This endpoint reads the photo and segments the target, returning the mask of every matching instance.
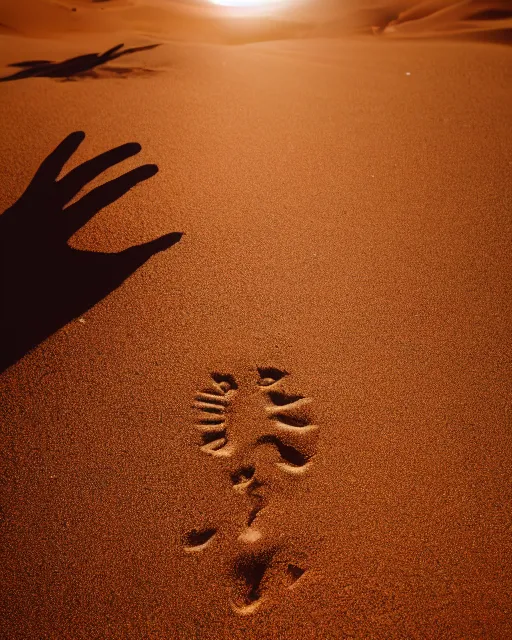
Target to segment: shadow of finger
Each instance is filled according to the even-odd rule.
[[[105,152],[94,158],[83,163],[72,170],[58,182],[58,187],[61,197],[61,201],[65,203],[69,202],[74,196],[90,182],[100,175],[109,168],[140,152],[141,148],[140,144],[136,143],[128,143]]]
[[[32,189],[47,188],[49,183],[51,183],[57,179],[65,164],[71,157],[85,138],[85,133],[82,131],[76,131],[67,136],[47,157],[41,164],[27,190]]]
[[[82,227],[97,213],[102,209],[120,198],[136,185],[141,182],[146,180],[155,175],[158,171],[158,167],[152,164],[148,164],[137,168],[94,189],[83,197],[80,201],[68,207],[64,211],[64,217],[65,237],[68,239]]]

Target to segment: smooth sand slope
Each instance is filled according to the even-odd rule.
[[[512,28],[512,0],[347,0],[341,3],[337,0],[290,0],[265,11],[214,6],[206,2],[171,0],[18,0],[6,0],[0,7],[0,33],[47,37],[50,33],[73,38],[84,32],[92,34],[127,30],[131,33],[153,34],[173,40],[233,44],[270,40],[345,36],[351,33],[379,34],[387,38],[450,37],[492,40],[510,43]]]
[[[512,49],[496,44],[364,37],[256,43],[240,47],[173,41],[122,24],[115,32],[0,36],[0,74],[17,78],[0,83],[0,197],[4,306],[0,387],[1,461],[0,627],[4,638],[238,640],[375,638],[470,639],[511,637],[511,335],[511,127],[508,107]]]

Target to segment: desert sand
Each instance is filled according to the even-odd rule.
[[[2,272],[0,373],[0,624],[2,639],[175,640],[504,639],[512,637],[511,514],[511,410],[512,168],[510,2],[353,3],[340,13],[335,3],[302,4],[259,15],[194,4],[116,0],[111,2],[6,0],[0,8],[0,233]]]

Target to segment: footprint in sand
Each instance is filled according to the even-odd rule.
[[[201,431],[202,441],[201,449],[206,453],[221,456],[229,456],[233,451],[233,445],[228,440],[228,427],[229,410],[238,387],[233,376],[214,373],[211,376],[211,382],[208,387],[197,393],[195,398],[194,407],[199,413],[197,428]]]
[[[245,553],[238,555],[233,564],[232,576],[234,588],[231,603],[233,610],[240,615],[249,615],[255,612],[268,597],[270,593],[293,588],[306,571],[304,559],[300,559],[301,565],[289,561],[286,550],[270,547],[259,552]]]
[[[291,553],[265,539],[258,525],[260,515],[272,500],[269,490],[269,470],[271,466],[286,478],[294,481],[308,472],[317,449],[318,427],[312,423],[311,398],[286,392],[285,383],[288,373],[272,367],[258,368],[250,381],[239,385],[232,374],[212,373],[209,384],[197,392],[193,406],[197,414],[196,428],[200,434],[199,450],[208,455],[217,457],[229,474],[234,491],[243,497],[247,510],[245,527],[238,535],[237,542],[244,549],[241,553],[234,551],[231,563],[234,594],[231,601],[234,610],[243,615],[253,613],[274,591],[293,586],[306,571],[304,554]],[[210,547],[217,533],[216,529],[209,527],[201,530],[193,530],[184,536],[183,544],[186,552],[200,552]]]

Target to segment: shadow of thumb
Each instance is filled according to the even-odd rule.
[[[173,232],[160,237],[145,243],[131,247],[123,251],[118,255],[123,257],[130,266],[135,269],[142,265],[157,253],[164,251],[168,249],[181,240],[183,233],[179,232]]]

